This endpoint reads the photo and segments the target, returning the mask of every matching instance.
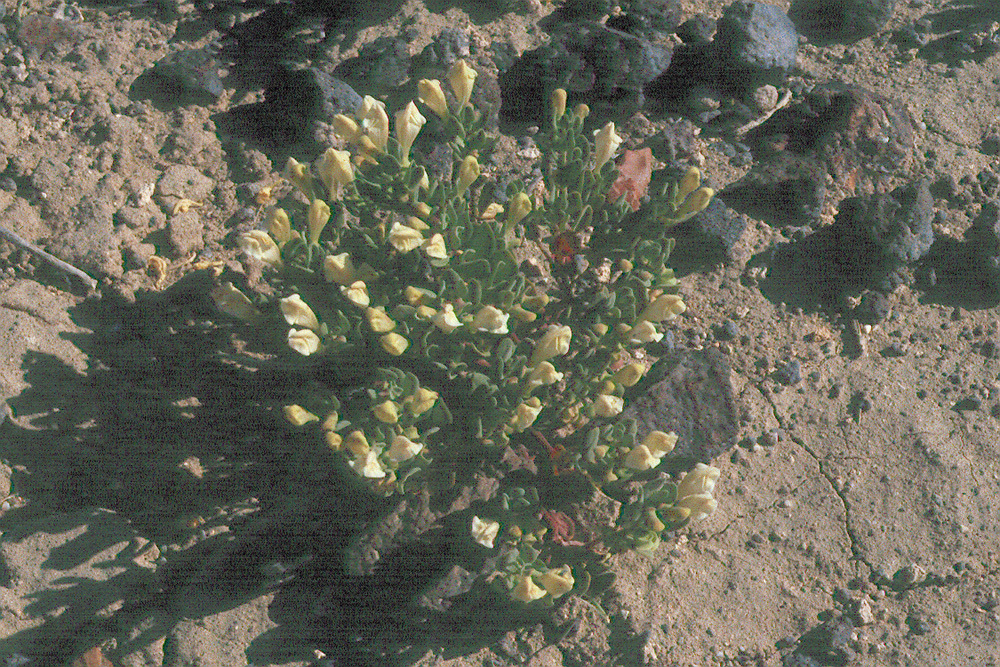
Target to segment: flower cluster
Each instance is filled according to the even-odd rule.
[[[625,547],[648,549],[664,532],[705,517],[716,508],[712,492],[719,470],[697,468],[676,485],[656,470],[677,442],[676,434],[654,431],[637,443],[635,421],[620,419],[629,390],[645,378],[666,325],[687,310],[667,261],[672,244],[667,234],[671,225],[705,208],[712,195],[694,168],[678,183],[663,183],[641,197],[608,196],[617,177],[615,157],[624,142],[610,122],[591,137],[583,132],[586,105],[567,112],[565,90],[552,94],[552,127],[538,142],[544,153],[545,194],[533,195],[515,182],[504,202],[485,201],[479,188],[488,147],[478,110],[470,103],[477,72],[461,60],[447,73],[448,91],[439,80],[420,80],[417,99],[391,115],[380,101],[367,96],[353,116],[337,115],[332,125],[344,148],[330,148],[310,166],[290,158],[283,174],[304,212],[297,224],[283,207],[270,210],[266,230],[253,230],[238,238],[244,254],[263,265],[277,296],[250,298],[228,282],[211,292],[221,311],[259,327],[280,327],[286,361],[322,369],[297,400],[281,407],[288,423],[308,433],[366,489],[379,494],[431,491],[448,470],[460,465],[501,479],[501,492],[472,518],[469,535],[478,548],[501,550],[501,577],[511,598],[525,602],[556,599],[594,577],[565,561],[570,552]],[[558,476],[594,489],[610,502],[628,504],[616,525],[584,525],[561,508],[543,505],[539,489]],[[421,134],[429,124],[446,140],[453,162],[450,173],[431,179],[420,158]],[[547,258],[554,286],[529,281],[518,268],[515,247]],[[649,491],[630,501],[629,483]],[[578,262],[603,269],[582,276]]]

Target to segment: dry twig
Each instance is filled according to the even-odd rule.
[[[93,278],[79,269],[56,257],[45,251],[21,237],[14,232],[4,227],[0,226],[0,235],[9,242],[34,254],[46,260],[58,268],[77,277],[92,290],[96,289],[97,285],[97,281]]]

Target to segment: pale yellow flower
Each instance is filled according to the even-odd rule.
[[[711,493],[699,493],[681,497],[674,506],[679,509],[689,510],[690,514],[691,520],[696,521],[705,519],[717,509],[718,503]]]
[[[487,519],[484,520],[477,516],[472,516],[471,533],[474,541],[483,546],[490,549],[494,548],[494,544],[500,528],[500,524],[495,521]]]
[[[435,233],[423,244],[423,248],[426,255],[432,259],[444,259],[448,258],[448,252],[444,242],[443,234]]]
[[[330,148],[325,151],[318,164],[317,170],[320,177],[327,189],[331,200],[338,198],[340,188],[353,182],[355,175],[350,153],[347,151]]]
[[[219,310],[226,314],[248,322],[256,320],[260,316],[260,312],[253,306],[251,300],[231,283],[227,282],[223,285],[216,286],[210,291],[210,295]]]
[[[645,437],[642,444],[647,447],[654,456],[661,457],[671,452],[674,448],[678,439],[677,433],[672,432],[668,433],[656,430],[654,430]]]
[[[387,456],[392,460],[398,463],[412,458],[421,452],[423,448],[423,444],[415,442],[403,435],[395,435],[390,446]]]
[[[532,208],[530,197],[525,192],[520,192],[514,196],[511,200],[507,210],[507,218],[506,222],[509,227],[517,224],[527,216],[531,212]]]
[[[312,331],[308,329],[293,329],[289,330],[287,337],[287,342],[290,348],[304,356],[308,356],[317,352],[320,346],[320,338]]]
[[[370,96],[366,95],[363,99],[358,115],[361,120],[361,127],[370,139],[374,148],[381,152],[385,150],[389,135],[389,122],[384,103]]]
[[[519,404],[516,409],[515,414],[511,419],[511,427],[518,432],[522,432],[532,425],[544,407],[541,403],[540,398],[533,397]]]
[[[432,319],[433,324],[446,334],[449,334],[462,325],[458,319],[452,304],[446,303],[436,315]]]
[[[418,83],[418,98],[442,119],[446,119],[449,113],[446,100],[442,88],[440,81],[434,80],[421,79]]]
[[[546,595],[546,590],[538,586],[530,575],[523,575],[518,580],[515,586],[511,592],[511,596],[515,599],[527,603],[541,598]]]
[[[277,242],[280,246],[293,238],[293,234],[289,217],[286,211],[281,208],[274,208],[269,215],[268,228],[268,232]]]
[[[283,175],[283,177],[300,189],[300,190],[311,202],[315,197],[312,184],[313,180],[307,165],[301,163],[289,156]]]
[[[475,315],[469,326],[474,331],[482,331],[494,334],[504,334],[508,333],[507,323],[510,315],[491,305],[486,305]]]
[[[689,495],[694,495],[704,493],[711,494],[714,490],[715,485],[721,474],[721,469],[702,463],[698,463],[693,469],[686,474],[678,486],[677,493],[679,499]]]
[[[658,466],[660,462],[660,457],[654,455],[645,444],[640,444],[632,449],[626,456],[624,463],[626,467],[634,470],[641,471],[647,470]]]
[[[613,375],[611,379],[625,387],[632,387],[642,378],[645,372],[645,366],[639,363],[635,362],[626,365],[620,369]]]
[[[333,119],[333,130],[336,135],[352,144],[357,144],[361,136],[361,130],[357,123],[349,117],[343,114],[336,114]]]
[[[397,250],[402,253],[407,253],[423,245],[424,239],[420,231],[416,230],[409,226],[394,222],[388,234],[387,241]]]
[[[315,331],[319,329],[319,321],[315,314],[311,309],[298,294],[294,294],[279,300],[279,307],[286,322],[291,325],[296,326],[303,326]]]
[[[561,356],[568,353],[572,336],[572,331],[569,326],[552,325],[545,333],[537,344],[530,361],[529,365],[533,367],[542,362],[557,356]]]
[[[343,442],[345,448],[354,456],[360,456],[370,452],[370,446],[364,433],[360,430],[356,430],[351,432]]]
[[[642,321],[659,322],[673,319],[686,310],[686,306],[681,297],[674,294],[665,294],[658,297],[643,310],[636,321]]]
[[[553,365],[548,361],[543,361],[532,369],[528,377],[527,386],[528,392],[539,386],[555,384],[563,379],[564,374],[557,371]]]
[[[614,122],[608,122],[604,127],[595,132],[595,163],[594,170],[599,171],[604,164],[611,158],[618,149],[622,142],[622,138],[616,134]]]
[[[539,582],[545,588],[546,592],[554,598],[557,598],[572,590],[575,584],[571,569],[568,565],[564,565],[557,569],[550,569],[538,577]]]
[[[477,73],[463,59],[459,59],[453,65],[448,74],[448,79],[454,93],[458,102],[458,108],[460,109],[469,103]]]
[[[658,342],[663,338],[664,334],[657,331],[655,324],[647,320],[641,320],[628,332],[626,340],[629,344],[634,345],[651,342]]]
[[[463,159],[459,169],[457,185],[457,191],[459,195],[464,194],[471,184],[477,180],[481,173],[481,168],[476,158],[470,155]]]
[[[356,278],[356,274],[352,260],[349,253],[345,252],[337,255],[327,255],[324,260],[324,273],[325,277],[328,282],[335,282],[341,285],[349,285],[355,282]]]
[[[366,317],[370,326],[375,333],[386,333],[392,331],[396,326],[396,322],[389,317],[384,308],[380,307],[369,307],[366,311]]]
[[[298,405],[288,405],[283,408],[284,415],[289,422],[296,426],[302,426],[308,423],[320,420],[317,416]]]
[[[595,416],[606,418],[610,418],[616,416],[622,412],[624,406],[624,402],[623,398],[605,394],[601,394],[593,403],[593,408]]]
[[[370,299],[366,284],[362,281],[356,281],[348,286],[341,286],[341,290],[346,299],[353,304],[362,308],[367,308],[370,304]]]
[[[384,351],[393,356],[400,356],[405,352],[409,345],[409,341],[404,337],[394,332],[383,335],[380,339],[380,344]]]
[[[438,392],[422,387],[403,400],[404,405],[413,415],[418,416],[426,412],[432,408],[439,396]]]
[[[400,146],[400,156],[401,164],[405,167],[409,165],[409,154],[412,146],[421,129],[426,122],[426,118],[420,113],[413,101],[410,101],[408,105],[395,114],[395,127],[397,139]]]
[[[567,101],[567,93],[565,89],[557,88],[552,92],[550,99],[550,106],[554,118],[557,119],[561,118],[565,113]]]
[[[701,173],[697,167],[691,166],[678,184],[674,202],[674,207],[680,207],[690,194],[698,188],[701,182]]]
[[[238,239],[238,245],[244,253],[274,268],[282,267],[282,262],[279,248],[272,238],[265,232],[261,230],[253,230],[241,235]]]
[[[372,409],[375,416],[379,421],[388,424],[397,424],[399,415],[398,412],[398,406],[392,400],[388,400],[376,405]]]
[[[374,479],[385,478],[386,472],[374,451],[369,451],[364,454],[356,457],[348,463],[354,471],[359,475],[366,478]]]
[[[309,240],[310,244],[314,245],[318,243],[321,234],[331,216],[331,210],[329,206],[325,201],[318,199],[314,199],[311,203],[308,212],[308,218]]]
[[[703,187],[692,193],[676,211],[675,216],[680,219],[688,218],[705,209],[709,204],[714,194],[713,188]]]

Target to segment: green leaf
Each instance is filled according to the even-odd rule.
[[[496,353],[500,361],[505,362],[511,359],[516,347],[512,339],[508,337],[504,337],[498,342]]]

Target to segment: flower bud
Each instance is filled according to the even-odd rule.
[[[636,362],[627,365],[617,371],[612,377],[613,381],[625,387],[632,387],[642,378],[645,372],[645,366]]]
[[[357,123],[349,117],[343,114],[336,114],[333,119],[333,130],[336,135],[342,139],[352,144],[357,144],[361,135],[361,130]]]
[[[379,421],[388,424],[396,424],[398,421],[398,409],[395,403],[391,400],[387,400],[382,403],[375,405],[372,409],[375,416]]]
[[[438,392],[421,387],[412,394],[404,399],[403,403],[407,410],[415,416],[419,416],[432,408],[439,396]]]
[[[458,195],[463,195],[473,182],[479,178],[481,171],[479,164],[475,157],[470,155],[463,159],[459,169],[457,188]]]
[[[632,329],[627,332],[626,342],[632,345],[638,345],[650,342],[658,342],[662,339],[664,334],[657,331],[655,325],[651,322],[647,320],[641,320]]]
[[[317,416],[298,405],[288,405],[283,408],[284,415],[289,422],[296,426],[302,426],[308,423],[320,420]]]
[[[542,294],[540,295],[524,297],[521,302],[524,307],[536,312],[542,310],[550,301],[550,297],[546,294]]]
[[[692,193],[676,211],[675,217],[679,219],[684,219],[692,216],[704,210],[709,204],[714,194],[713,188],[703,187]]]
[[[564,565],[558,569],[551,569],[539,576],[539,582],[545,588],[546,592],[554,598],[558,598],[573,589],[575,582],[571,569],[568,565]]]
[[[595,416],[606,418],[614,417],[621,413],[624,406],[624,402],[623,398],[601,393],[593,403],[593,409]]]
[[[674,201],[675,208],[679,208],[689,195],[697,189],[701,182],[701,173],[697,167],[692,166],[677,185],[677,189]]]
[[[429,225],[418,217],[416,216],[409,216],[406,220],[404,224],[409,227],[413,229],[418,231],[422,231],[430,229]]]
[[[511,596],[515,599],[527,603],[541,598],[546,595],[546,590],[538,586],[534,581],[530,575],[524,575],[519,578],[517,583],[511,592]]]
[[[538,386],[555,384],[563,379],[564,374],[557,371],[553,365],[547,361],[543,361],[531,370],[528,377],[527,386],[527,390],[530,391]]]
[[[412,458],[421,452],[424,444],[415,442],[402,435],[395,435],[393,439],[387,455],[390,459],[398,463]]]
[[[449,82],[458,102],[458,108],[460,109],[470,102],[473,87],[477,74],[463,59],[458,59],[451,68],[448,74],[448,78]]]
[[[279,300],[279,307],[286,322],[291,325],[296,326],[303,326],[313,330],[319,330],[319,323],[315,314],[307,304],[302,300],[301,296],[297,294],[292,295]]]
[[[378,459],[377,454],[373,451],[369,451],[349,462],[352,469],[359,475],[366,478],[375,479],[385,478],[386,473]]]
[[[287,342],[290,348],[304,356],[308,356],[319,351],[320,339],[314,332],[308,329],[293,329],[289,330],[287,337]]]
[[[340,188],[353,182],[355,176],[350,154],[348,151],[329,148],[324,153],[317,166],[317,171],[328,191],[331,200],[337,199]]]
[[[421,305],[416,308],[415,315],[416,318],[423,321],[429,321],[437,314],[437,310],[427,305]]]
[[[389,317],[384,308],[380,307],[375,308],[369,307],[366,311],[366,316],[369,324],[372,330],[377,333],[386,333],[391,331],[396,328],[396,323]]]
[[[311,202],[315,197],[312,186],[313,180],[307,165],[301,163],[289,156],[283,175],[284,178],[300,189],[300,190]]]
[[[684,498],[685,496],[703,493],[711,494],[714,490],[715,485],[721,474],[720,469],[713,466],[709,466],[703,463],[698,463],[692,470],[687,473],[678,486],[677,493],[677,498]]]
[[[424,239],[420,231],[416,230],[409,226],[394,222],[388,234],[388,242],[398,251],[402,253],[407,253],[423,245]]]
[[[509,309],[511,315],[515,317],[519,321],[529,323],[535,321],[537,318],[537,314],[525,309],[519,305],[514,305]]]
[[[566,109],[567,99],[567,93],[565,89],[557,88],[552,93],[550,97],[550,105],[554,119],[558,120],[560,118],[564,115]]]
[[[687,520],[691,514],[691,510],[686,507],[679,507],[676,506],[665,509],[662,513],[663,519],[672,524],[680,523]]]
[[[508,205],[506,222],[509,227],[512,227],[520,222],[531,212],[532,208],[530,197],[527,193],[521,192],[513,197]]]
[[[290,220],[286,211],[281,208],[274,208],[270,214],[268,224],[268,232],[277,242],[279,247],[293,238],[293,233],[291,230]]]
[[[331,216],[331,210],[329,206],[325,201],[318,199],[314,199],[311,203],[308,214],[309,241],[311,245],[317,244],[321,234]]]
[[[380,344],[384,351],[393,356],[400,356],[405,352],[409,345],[409,341],[404,337],[396,333],[392,332],[384,335],[380,338]]]
[[[439,328],[444,333],[449,334],[462,325],[456,315],[452,304],[446,303],[438,313],[432,319],[433,324]]]
[[[471,533],[474,541],[487,548],[494,549],[494,543],[500,528],[500,523],[488,519],[484,520],[477,516],[472,517]]]
[[[410,101],[408,105],[395,114],[397,140],[400,146],[400,158],[402,167],[409,166],[409,155],[412,145],[423,126],[426,122],[426,118],[421,114],[414,103]]]
[[[448,259],[448,253],[444,241],[443,235],[439,233],[435,233],[428,240],[424,242],[423,247],[425,254],[432,259]]]
[[[442,119],[446,119],[448,115],[448,109],[446,99],[440,81],[436,80],[421,79],[418,83],[417,89],[418,93],[418,99],[427,106]]]
[[[552,325],[546,332],[539,341],[532,355],[529,365],[533,367],[544,361],[552,358],[556,356],[561,356],[568,353],[572,336],[572,332],[569,326]]]
[[[474,331],[483,331],[494,334],[504,334],[508,333],[507,322],[508,324],[509,315],[491,305],[486,305],[475,316],[469,326]]]
[[[343,445],[345,449],[355,456],[360,456],[365,454],[370,451],[370,446],[363,431],[359,430],[354,430],[344,440]]]
[[[370,304],[370,299],[366,285],[363,281],[356,281],[348,286],[341,286],[341,291],[347,300],[358,307],[367,308]]]
[[[502,214],[504,210],[503,206],[496,202],[490,202],[480,215],[480,220],[496,220],[498,216]]]
[[[655,532],[659,533],[666,529],[665,524],[661,521],[654,508],[646,508],[646,525]]]
[[[627,454],[624,462],[625,466],[633,470],[642,471],[650,469],[658,466],[660,462],[660,458],[654,455],[645,444],[640,444],[634,448]]]
[[[644,309],[640,314],[637,321],[644,321],[657,322],[673,319],[682,313],[686,311],[686,306],[681,297],[674,294],[663,294],[657,298]]]
[[[324,434],[328,447],[334,451],[340,451],[343,444],[343,438],[339,433],[332,431],[325,431]]]
[[[340,418],[338,412],[330,412],[327,416],[323,421],[321,425],[322,429],[327,431],[331,431],[335,430]]]
[[[389,137],[389,122],[384,103],[370,96],[366,95],[363,99],[358,115],[361,120],[361,126],[375,149],[380,152],[384,151]]]
[[[247,322],[255,320],[260,316],[260,312],[253,306],[251,300],[231,283],[227,283],[215,287],[211,290],[210,295],[219,310],[231,316]]]
[[[324,260],[324,273],[325,277],[328,282],[335,282],[341,285],[349,285],[356,281],[356,273],[351,258],[347,252],[336,255],[327,255]]]
[[[595,132],[595,162],[594,171],[599,171],[603,166],[614,154],[620,146],[622,142],[622,138],[616,134],[614,122],[608,122],[604,127]]]
[[[696,521],[703,520],[713,513],[717,508],[717,500],[713,498],[712,493],[699,493],[682,497],[676,504],[677,508],[689,510],[690,514],[691,520]]]
[[[407,286],[404,290],[404,295],[408,303],[412,306],[417,306],[429,303],[436,296],[428,290],[411,286]]]
[[[259,260],[273,268],[281,268],[282,262],[279,249],[275,242],[266,232],[259,230],[253,230],[239,236],[238,243],[240,249],[249,256]]]
[[[518,432],[522,432],[532,425],[544,407],[541,402],[537,397],[533,397],[517,406],[515,414],[511,419],[511,427]]]
[[[671,452],[674,448],[679,437],[674,432],[666,433],[658,430],[654,430],[647,435],[643,440],[642,445],[646,446],[653,455],[657,457],[661,457]]]
[[[581,120],[585,119],[589,114],[590,110],[589,106],[583,103],[578,103],[574,109],[574,113],[575,117]]]

